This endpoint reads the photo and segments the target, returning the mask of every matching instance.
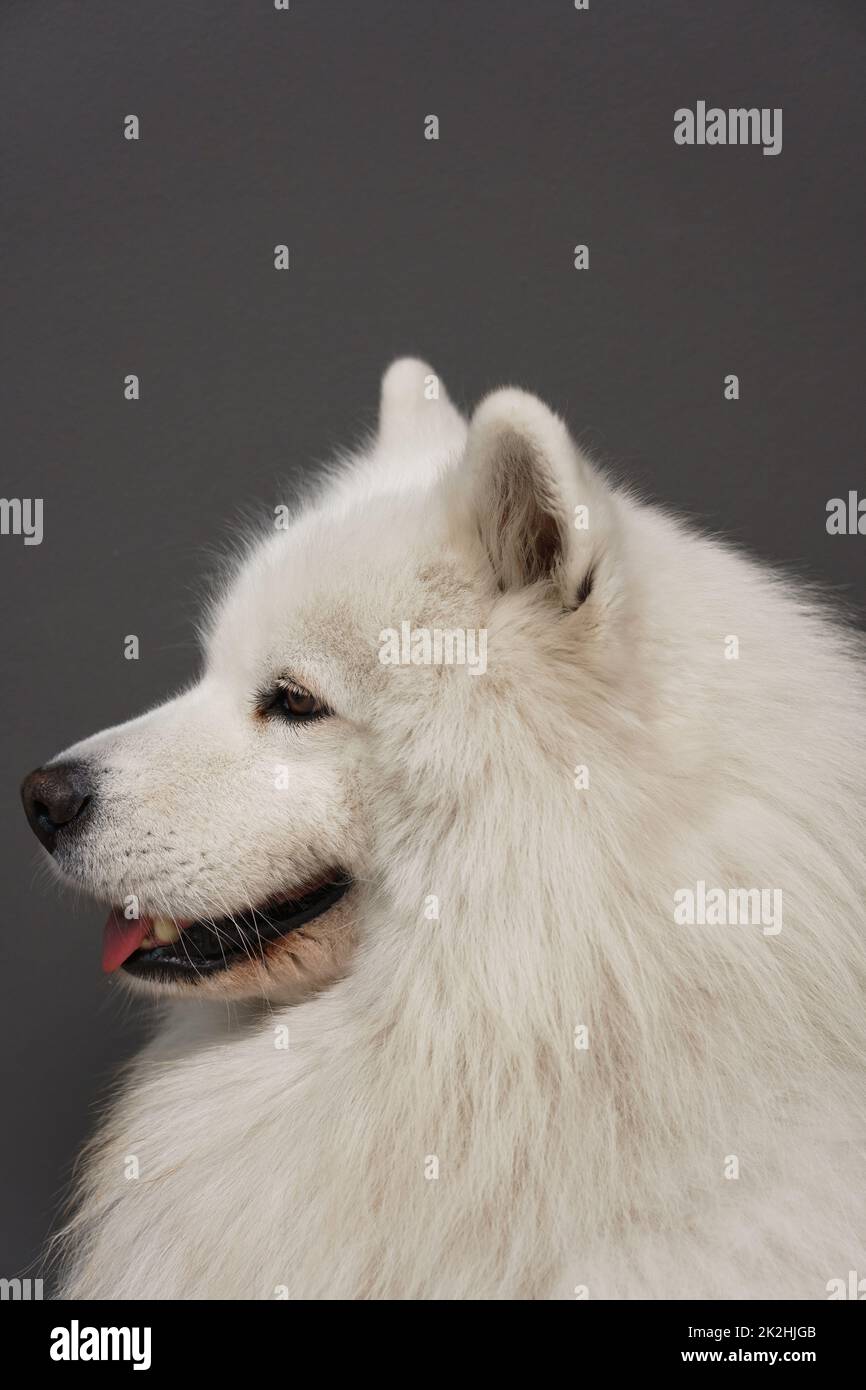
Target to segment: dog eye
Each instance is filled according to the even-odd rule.
[[[282,717],[292,722],[303,722],[321,718],[329,714],[328,708],[309,691],[293,683],[288,683],[276,692],[272,708]]]

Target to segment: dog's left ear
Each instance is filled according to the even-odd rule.
[[[480,404],[470,422],[465,463],[475,520],[501,589],[508,590],[545,580],[554,585],[564,608],[580,608],[609,564],[615,529],[614,501],[609,489],[574,444],[564,423],[534,395],[509,387],[492,393]]]

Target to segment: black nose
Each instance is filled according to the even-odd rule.
[[[35,769],[23,781],[21,791],[24,808],[30,825],[44,846],[53,853],[56,847],[58,832],[62,830],[68,831],[79,828],[85,811],[92,801],[91,775],[87,764],[79,761]]]

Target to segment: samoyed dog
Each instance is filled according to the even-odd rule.
[[[156,1035],[134,1063],[85,1159],[75,1213],[64,1233],[64,1296],[72,1298],[339,1299],[826,1298],[866,1271],[866,950],[866,706],[861,638],[797,586],[608,483],[544,403],[517,388],[494,391],[466,423],[427,364],[401,359],[384,374],[378,435],[244,557],[212,605],[201,680],[152,712],[80,742],[25,780],[25,809],[61,876],[111,907],[103,951],[106,971],[159,999]]]

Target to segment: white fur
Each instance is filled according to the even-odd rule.
[[[299,1003],[172,999],[86,1158],[78,1211],[70,1226],[64,1295],[72,1297],[517,1299],[591,1297],[826,1297],[827,1280],[866,1270],[864,1207],[864,682],[860,640],[795,585],[606,484],[542,403],[513,389],[489,396],[467,427],[446,398],[424,399],[425,364],[402,361],[385,374],[379,439],[298,516],[292,530],[258,544],[216,607],[202,683],[151,714],[76,747],[107,770],[103,813],[82,855],[62,869],[106,899],[139,890],[152,911],[218,912],[292,885],[335,856],[354,871],[352,950],[327,988],[311,989]],[[488,629],[488,670],[380,665],[378,633],[403,622]],[[784,929],[674,925],[673,893],[696,883],[783,890]],[[302,730],[254,725],[249,702],[259,681],[286,667],[326,697],[336,717]],[[292,794],[272,790],[274,763],[291,766]],[[572,526],[574,506],[590,505],[589,530]],[[575,608],[574,593],[592,569],[592,592]],[[574,766],[589,767],[589,788],[574,788]],[[724,659],[727,636],[739,638],[739,660]],[[274,1046],[279,1024],[289,1025],[289,1050]],[[126,1156],[138,1157],[140,1178],[125,1177]],[[739,1158],[739,1179],[724,1177],[730,1155]]]

